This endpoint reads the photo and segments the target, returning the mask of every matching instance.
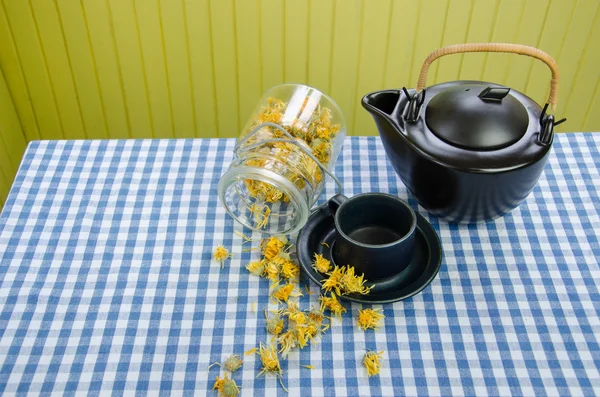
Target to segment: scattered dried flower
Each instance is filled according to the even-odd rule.
[[[227,249],[223,246],[222,245],[218,245],[215,249],[213,255],[214,260],[218,262],[221,262],[222,267],[224,267],[224,261],[231,257],[231,255]]]
[[[379,359],[382,358],[384,351],[378,353],[373,351],[368,351],[363,358],[363,364],[367,370],[368,376],[378,375],[380,371],[380,364]]]
[[[267,373],[274,373],[280,375],[282,373],[279,359],[275,347],[271,346],[267,347],[261,343],[260,345],[259,352],[261,360],[263,367],[259,375]]]
[[[216,377],[216,381],[213,387],[213,390],[217,390],[220,397],[236,397],[240,392],[239,388],[233,379],[229,379],[225,373],[222,379],[218,376]]]
[[[346,312],[346,308],[344,308],[342,304],[337,300],[335,293],[331,293],[330,297],[325,296],[321,296],[319,299],[321,303],[321,311],[324,311],[325,309],[329,310],[332,314],[336,316],[341,317],[342,314]]]
[[[265,263],[262,261],[251,261],[246,265],[246,269],[251,273],[257,276],[261,276],[263,273],[265,269]]]
[[[256,353],[258,350],[259,349],[255,347],[255,348],[250,349],[244,352],[244,355],[250,355]]]
[[[380,325],[380,321],[386,317],[382,314],[380,309],[375,309],[367,308],[359,311],[357,322],[359,327],[363,329],[363,330],[372,329],[376,330]]]
[[[313,268],[317,271],[321,273],[325,274],[330,271],[330,266],[331,262],[323,257],[323,255],[317,254],[315,252],[314,257]]]
[[[282,286],[278,288],[272,293],[272,297],[276,299],[279,303],[280,302],[282,301],[287,303],[290,296],[295,296],[293,297],[302,296],[302,292],[293,292],[295,286],[292,282],[287,284]]]

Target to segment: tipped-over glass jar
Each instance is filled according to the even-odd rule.
[[[328,176],[333,178],[341,192],[341,184],[332,171],[340,151],[346,132],[345,120],[341,110],[331,98],[312,87],[295,84],[286,84],[273,87],[264,94],[238,139],[234,152],[235,157],[225,174],[221,177],[218,187],[219,198],[233,218],[251,229],[270,234],[290,234],[299,230],[307,221],[311,208],[322,192]]]

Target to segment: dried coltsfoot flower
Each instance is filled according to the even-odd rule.
[[[243,362],[240,356],[238,355],[232,355],[224,361],[223,366],[226,370],[230,372],[234,372],[236,371],[242,366]]]
[[[266,260],[270,260],[276,257],[285,247],[289,243],[285,237],[279,237],[273,236],[267,239],[263,239],[260,246],[261,248],[261,252]]]
[[[213,255],[214,260],[218,262],[221,262],[222,267],[224,267],[224,262],[229,258],[231,258],[231,254],[229,252],[224,246],[220,245],[218,245],[215,249]]]
[[[369,293],[372,287],[365,287],[364,284],[366,281],[364,275],[356,276],[354,267],[350,266],[345,266],[339,267],[335,266],[333,270],[327,273],[328,277],[322,283],[322,288],[327,292],[335,291],[339,296],[349,294],[356,293],[365,295]]]
[[[251,261],[246,265],[246,269],[252,274],[257,276],[261,276],[263,273],[265,269],[265,265],[264,261]]]
[[[366,280],[364,280],[364,275],[356,276],[354,267],[350,266],[345,266],[345,272],[342,277],[341,282],[343,289],[345,294],[349,294],[356,293],[360,294],[365,295],[369,293],[372,287],[365,287],[364,284]]]
[[[384,351],[378,353],[373,351],[368,351],[363,358],[363,364],[367,370],[368,376],[378,375],[380,371],[380,364],[379,359],[382,358]]]
[[[295,279],[299,274],[299,267],[290,260],[285,260],[281,266],[280,269],[280,276],[285,279]]]
[[[279,312],[276,313],[274,317],[269,317],[266,308],[265,310],[265,316],[267,325],[266,326],[267,332],[273,335],[277,336],[283,331],[284,325],[284,321],[280,316]]]
[[[326,274],[330,269],[330,261],[324,258],[323,259],[323,255],[314,253],[314,257],[313,268],[317,271],[321,273]]]
[[[259,349],[259,353],[263,367],[259,375],[267,373],[274,373],[278,375],[282,374],[279,358],[278,358],[276,349],[272,346],[268,347],[261,343]]]
[[[216,381],[212,389],[217,389],[219,397],[236,397],[240,392],[239,388],[233,379],[229,379],[225,373],[223,379],[218,376],[216,377]]]
[[[368,308],[359,311],[357,322],[359,327],[363,329],[363,330],[372,329],[376,330],[380,325],[380,321],[386,317],[382,314],[380,309],[374,309]]]
[[[331,297],[322,296],[318,299],[321,303],[321,311],[324,311],[325,309],[329,310],[332,314],[336,316],[341,317],[342,314],[346,312],[346,308],[344,308],[342,304],[337,300],[335,293],[331,293]]]
[[[287,303],[290,296],[295,296],[293,297],[302,296],[302,292],[293,292],[295,286],[292,282],[287,284],[282,286],[278,288],[272,293],[272,297],[276,299],[279,303],[280,302],[282,301]]]

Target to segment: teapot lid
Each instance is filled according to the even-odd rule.
[[[468,150],[481,151],[496,150],[512,145],[524,136],[529,124],[529,118],[527,110],[519,100],[510,94],[510,88],[495,85],[479,84],[460,84],[448,88],[440,92],[431,99],[426,106],[425,119],[428,129],[439,138],[454,146]]]

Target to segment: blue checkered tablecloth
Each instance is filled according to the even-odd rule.
[[[235,230],[249,234],[227,215],[217,199],[217,182],[232,158],[233,140],[118,140],[110,141],[38,141],[30,143],[0,219],[0,389],[1,393],[121,395],[217,395],[211,388],[220,368],[206,369],[210,363],[244,352],[268,340],[261,308],[269,305],[269,281],[251,276],[242,266],[258,254],[246,250]],[[502,395],[555,396],[600,394],[600,244],[600,134],[568,134],[557,136],[546,170],[532,194],[518,209],[492,223],[454,227],[428,216],[409,195],[388,162],[378,138],[347,138],[334,172],[344,182],[346,196],[369,191],[391,192],[405,199],[429,219],[440,236],[445,254],[439,276],[422,293],[405,301],[382,306],[386,325],[377,331],[362,332],[355,324],[358,304],[346,304],[350,314],[335,322],[319,343],[292,353],[282,364],[289,395],[398,395]],[[245,355],[243,368],[233,375],[244,396],[286,395],[275,377],[256,377],[261,367],[258,356]],[[368,378],[361,362],[365,349],[385,351],[380,376]],[[235,256],[222,268],[210,258],[215,245],[224,244]],[[317,293],[303,297],[304,309],[317,303]],[[334,185],[330,182],[321,200],[334,194]]]

